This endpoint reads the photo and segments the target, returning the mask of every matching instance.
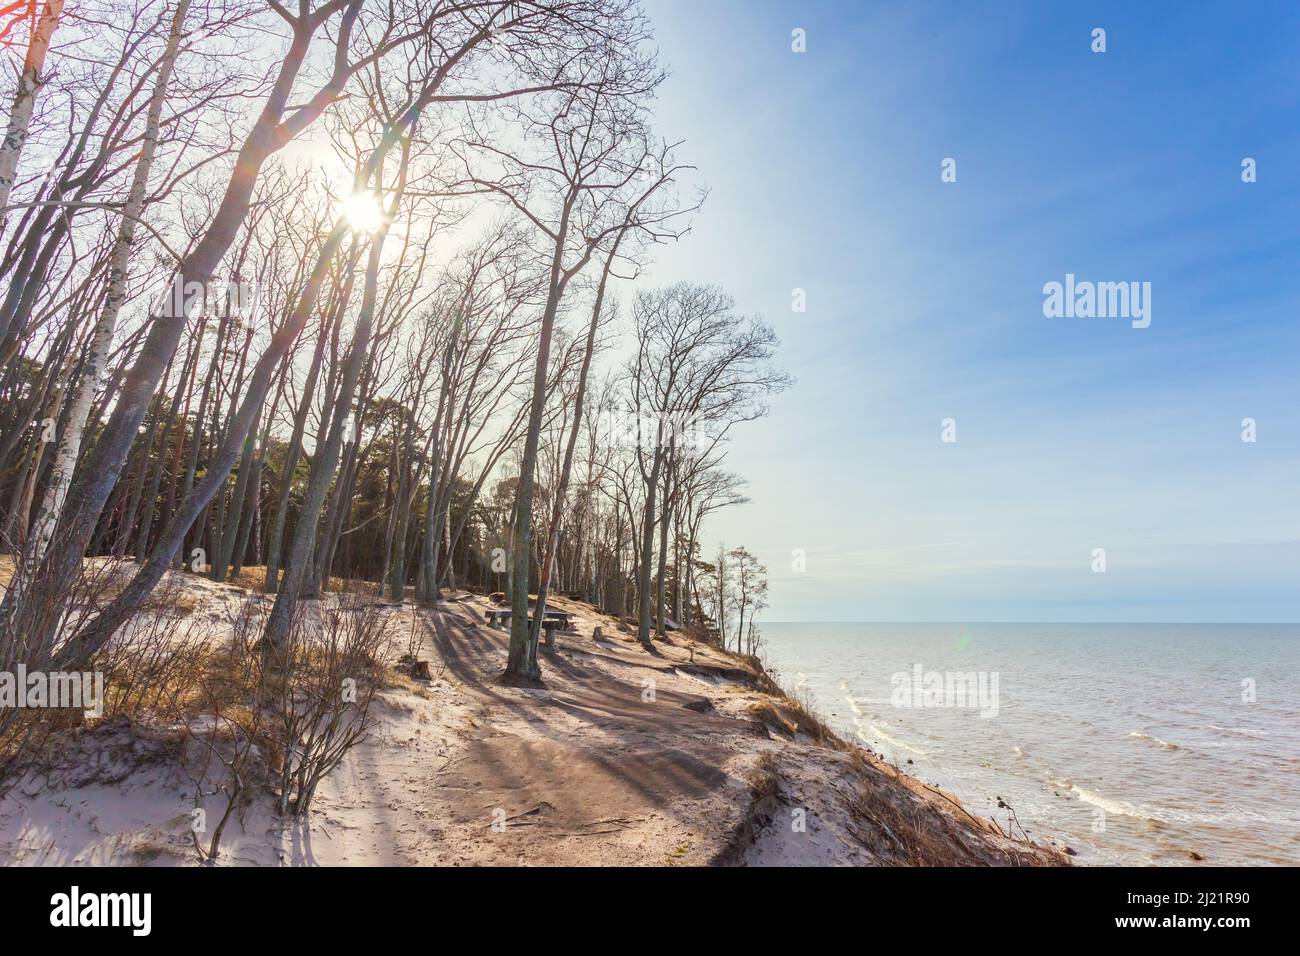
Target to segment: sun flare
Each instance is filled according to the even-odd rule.
[[[568,898],[592,900],[606,870],[709,869],[714,935],[761,938],[769,921],[756,899],[813,898],[817,882],[868,882],[874,938],[949,925],[978,927],[986,944],[1174,928],[1236,943],[1242,930],[1294,924],[1288,870],[1300,871],[1300,438],[1295,371],[1300,350],[1300,123],[1295,109],[1300,0],[1053,3],[939,0],[922,3],[642,0],[0,0],[0,232],[0,901],[0,928],[96,928],[108,936],[193,941],[191,873],[219,868],[229,912],[253,912],[274,879],[274,933],[305,948],[373,940],[395,894],[369,871],[401,866],[408,897],[448,886],[436,870],[549,865]],[[439,929],[554,942],[572,925],[538,924],[547,900],[456,883],[440,894]],[[605,893],[607,920],[663,940],[672,916]],[[804,935],[830,935],[843,911],[803,905]]]
[[[353,194],[343,203],[343,215],[352,229],[361,232],[374,232],[383,224],[385,217],[383,208],[377,196],[371,192],[359,192]]]

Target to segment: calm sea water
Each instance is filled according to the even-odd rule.
[[[975,811],[1038,840],[1068,844],[1086,863],[1190,864],[1198,853],[1207,864],[1300,864],[1300,625],[1125,625],[765,623],[766,656],[788,688],[811,693],[817,709],[839,732],[875,750],[921,779],[956,793]],[[955,701],[958,683],[948,684],[949,696],[919,694],[947,673],[977,675],[963,706],[934,706]]]

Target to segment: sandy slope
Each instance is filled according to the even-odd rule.
[[[502,688],[494,680],[505,664],[507,634],[484,624],[485,599],[464,595],[433,612],[410,603],[385,608],[396,641],[403,649],[414,632],[434,679],[383,691],[375,731],[322,786],[309,821],[283,827],[260,799],[228,830],[221,863],[324,865],[605,865],[989,863],[1061,863],[1061,855],[1004,838],[994,825],[968,817],[955,803],[859,750],[817,744],[800,729],[792,735],[750,713],[755,705],[788,704],[757,689],[762,679],[732,657],[678,636],[651,655],[589,606],[559,602],[577,613],[575,629],[542,650],[545,690]],[[45,779],[29,781],[0,801],[0,861],[24,864],[193,862],[187,831],[192,800],[167,731],[116,724],[84,734],[65,769]],[[186,576],[183,586],[218,628],[230,618],[234,589]],[[597,625],[607,638],[591,639]]]

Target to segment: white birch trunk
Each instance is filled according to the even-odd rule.
[[[43,82],[41,76],[53,33],[61,17],[65,0],[47,0],[31,38],[4,138],[0,145],[0,234],[8,214],[5,210],[15,181],[21,152],[28,136],[38,90]]]
[[[137,221],[142,214],[146,189],[158,142],[161,116],[170,77],[183,33],[183,22],[191,0],[179,0],[149,106],[144,136],[111,258],[108,288],[103,309],[94,331],[89,355],[70,408],[68,420],[57,449],[50,482],[30,536],[30,559],[33,565],[41,560],[52,536],[67,493],[80,452],[86,424],[95,393],[106,369],[118,316],[127,294],[131,250]]]

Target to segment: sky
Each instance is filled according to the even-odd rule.
[[[740,313],[763,315],[783,339],[777,359],[798,384],[773,400],[768,418],[737,429],[728,465],[748,477],[750,503],[712,515],[705,552],[744,544],[770,568],[769,621],[1300,621],[1300,384],[1300,81],[1300,4],[817,3],[648,0],[662,56],[672,71],[656,106],[662,135],[685,140],[680,156],[697,165],[711,193],[689,236],[661,253],[643,282],[714,281],[735,297]],[[1045,317],[1044,284],[1077,280],[1150,283],[1150,327],[1135,329],[1127,318]],[[943,160],[955,159],[956,182],[941,181]],[[1255,160],[1256,182],[1242,182],[1243,159]],[[792,51],[792,30],[805,30],[806,52]],[[1093,29],[1105,29],[1106,52],[1093,52]],[[1243,442],[1243,418],[1255,420],[1255,442]],[[793,311],[793,289],[805,290],[806,312]],[[944,419],[954,420],[956,442],[942,442]]]

